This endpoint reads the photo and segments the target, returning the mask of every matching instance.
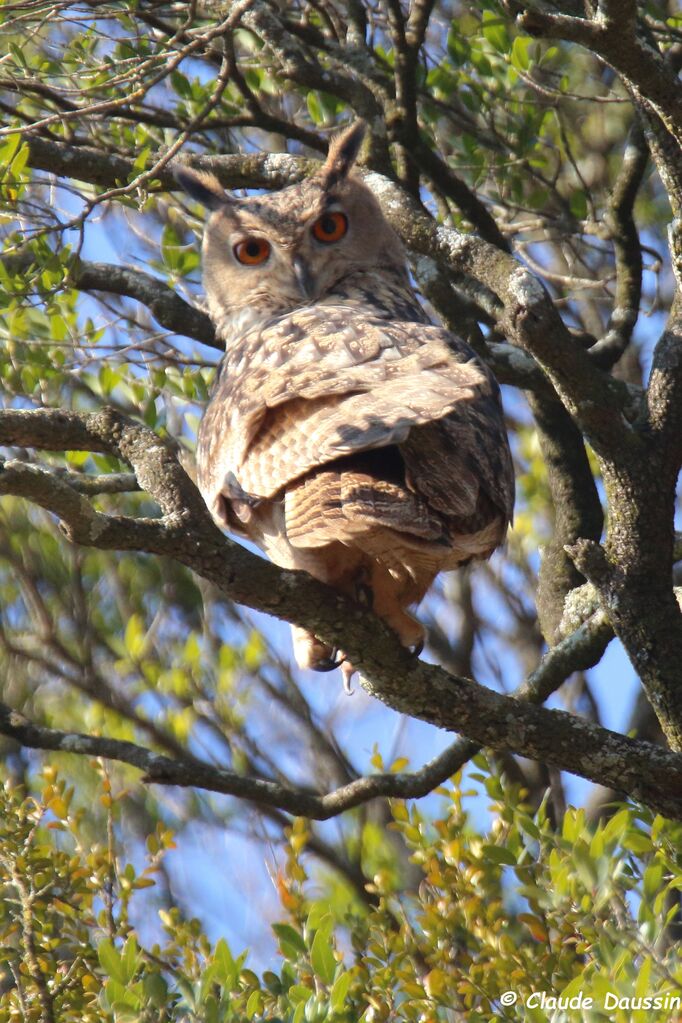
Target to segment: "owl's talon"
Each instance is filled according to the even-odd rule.
[[[339,653],[337,649],[333,648],[331,653],[328,657],[322,658],[311,665],[312,670],[324,673],[330,672],[341,666],[346,659],[344,655]]]
[[[354,691],[351,685],[351,680],[356,670],[351,663],[346,660],[341,666],[341,670],[343,678],[343,686],[344,692],[348,695],[353,695]]]
[[[421,654],[424,648],[424,639],[422,638],[416,643],[410,646],[409,650],[413,658],[417,660]]]

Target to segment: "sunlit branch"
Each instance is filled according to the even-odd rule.
[[[620,789],[672,815],[682,812],[682,767],[673,756],[564,714],[500,695],[470,680],[448,674],[442,668],[415,661],[385,625],[362,608],[300,572],[285,571],[254,556],[224,537],[214,526],[193,484],[178,464],[171,449],[149,430],[109,410],[88,415],[44,409],[30,411],[0,410],[0,443],[28,447],[108,451],[133,466],[139,483],[160,504],[164,517],[158,520],[123,519],[97,513],[62,480],[33,466],[30,472],[9,463],[0,475],[1,491],[28,497],[59,515],[73,541],[106,549],[133,549],[171,556],[221,588],[231,598],[309,629],[326,642],[342,645],[364,676],[363,683],[368,691],[394,708],[503,752],[516,752]],[[153,776],[178,784],[202,784],[203,774],[190,782],[180,769],[126,748],[117,750]],[[343,799],[362,801],[368,781],[362,779],[343,788]],[[323,797],[325,812],[336,808],[337,796]],[[84,752],[94,740],[86,736]],[[658,760],[666,758],[664,774]]]

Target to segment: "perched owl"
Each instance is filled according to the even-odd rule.
[[[180,167],[176,176],[188,193],[211,209],[203,241],[203,280],[210,314],[226,349],[199,432],[197,459],[199,488],[218,524],[255,542],[280,567],[303,570],[375,610],[407,645],[420,651],[425,630],[407,609],[421,601],[438,573],[490,555],[503,540],[512,515],[514,480],[497,383],[466,343],[429,320],[410,283],[404,250],[369,189],[351,173],[365,130],[358,122],[336,138],[321,169],[302,182],[273,194],[237,198],[226,193],[215,178]],[[293,627],[294,652],[299,666],[325,671],[341,663],[347,680],[354,669],[307,630]]]

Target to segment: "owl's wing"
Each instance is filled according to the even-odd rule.
[[[405,467],[407,485],[428,503],[429,507],[451,519],[459,520],[461,528],[473,530],[480,528],[490,518],[491,504],[507,523],[511,522],[514,502],[514,470],[496,388],[493,393],[479,395],[476,401],[459,404],[443,418],[411,432],[400,448]]]
[[[482,400],[496,401],[496,384],[470,348],[444,329],[426,323],[383,321],[351,306],[318,307],[299,310],[245,335],[227,354],[200,429],[197,457],[200,487],[212,509],[222,493],[239,502],[271,497],[313,468],[348,454],[405,442],[412,428],[444,417],[460,406],[473,410]]]

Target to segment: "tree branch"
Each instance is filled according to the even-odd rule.
[[[207,346],[223,351],[224,345],[216,339],[215,330],[207,314],[187,302],[165,283],[148,273],[113,264],[76,260],[68,266],[66,284],[82,291],[100,291],[134,299],[147,306],[160,326],[175,333],[192,338]],[[7,273],[16,275],[29,270],[36,263],[32,253],[19,252],[0,257]]]
[[[633,402],[628,387],[596,370],[587,352],[575,342],[541,283],[511,255],[472,235],[466,235],[438,224],[428,216],[395,183],[370,172],[365,180],[381,201],[383,212],[398,231],[409,248],[442,262],[456,272],[464,272],[482,283],[496,295],[504,308],[499,323],[501,332],[511,338],[532,356],[545,372],[570,413],[582,427],[595,449],[607,452],[616,447],[621,449],[637,442],[623,413]]]
[[[636,4],[629,0],[626,4],[599,4],[599,14],[593,20],[541,11],[533,6],[519,16],[519,26],[530,34],[561,39],[583,45],[607,62],[639,96],[650,102],[678,144],[682,147],[682,93],[678,79],[659,51],[638,36],[636,30]]]
[[[267,780],[241,777],[232,772],[190,759],[174,759],[154,753],[130,742],[59,731],[35,725],[16,712],[0,703],[0,732],[31,748],[48,749],[113,759],[132,765],[145,773],[145,782],[199,787],[243,798],[315,819],[325,819],[372,799],[382,797],[417,798],[426,794],[452,774],[478,750],[476,744],[460,740],[417,772],[386,774],[360,778],[324,796],[294,790]],[[577,727],[575,733],[580,742],[583,732],[593,733],[595,742],[582,773],[648,803],[671,816],[682,816],[682,757],[667,752],[654,745],[628,739],[560,712],[541,711],[542,715],[572,720]],[[595,618],[594,623],[585,623],[577,634],[554,649],[525,687],[524,697],[543,698],[563,680],[563,673],[583,663],[589,666],[601,655],[611,632],[603,619]],[[504,704],[509,699],[489,693]],[[524,708],[520,699],[516,706]]]
[[[551,645],[556,641],[563,613],[566,595],[583,581],[564,548],[582,537],[599,540],[603,525],[603,512],[581,434],[563,406],[555,398],[529,393],[528,401],[535,420],[551,493],[554,519],[551,539],[543,549],[538,579],[537,607],[539,622],[546,641]]]
[[[616,268],[616,292],[614,305],[604,337],[590,349],[590,357],[600,368],[609,368],[616,363],[629,344],[639,314],[642,286],[642,256],[640,240],[633,214],[634,205],[648,161],[648,149],[641,123],[637,116],[630,131],[620,170],[611,195],[606,220],[614,245]]]
[[[144,782],[197,787],[234,796],[313,819],[324,820],[376,798],[421,798],[454,774],[482,747],[468,739],[459,739],[417,772],[385,773],[356,779],[323,796],[319,796],[263,779],[243,776],[189,757],[176,756],[172,759],[129,742],[75,733],[68,733],[36,725],[4,704],[0,704],[0,732],[27,747],[103,757],[126,763],[144,772]],[[517,694],[520,699],[536,702],[544,700],[563,683],[568,674],[593,665],[601,656],[612,634],[604,618],[598,613],[571,636],[552,650]]]
[[[147,306],[160,326],[175,333],[193,338],[210,347],[222,350],[224,345],[216,339],[215,330],[207,314],[186,302],[171,288],[150,274],[111,264],[81,261],[70,267],[69,278],[75,288],[85,291],[102,291],[132,298]]]
[[[632,549],[640,537],[632,527],[632,513],[626,502],[619,500],[608,542],[608,550],[617,549],[621,555],[619,564],[611,560],[600,545],[588,540],[581,540],[565,549],[578,569],[594,586],[616,634],[620,639],[641,681],[666,737],[674,750],[682,750],[682,696],[679,685],[679,666],[682,661],[682,613],[671,584],[658,566],[655,574]]]
[[[302,573],[283,570],[246,551],[223,536],[213,524],[196,489],[177,462],[170,448],[151,432],[111,410],[87,414],[42,409],[0,411],[0,443],[28,447],[106,451],[131,463],[140,484],[159,504],[165,516],[160,520],[131,520],[85,512],[81,495],[65,495],[68,484],[40,470],[14,477],[14,483],[57,514],[71,516],[66,528],[75,541],[106,548],[134,549],[171,556],[215,584],[232,599],[310,629],[326,643],[341,646],[364,676],[365,689],[397,710],[415,716],[444,729],[460,731],[474,741],[504,752],[515,752],[582,775],[603,784],[611,784],[671,815],[682,814],[682,762],[653,750],[564,713],[541,708],[497,694],[468,679],[452,676],[438,667],[415,661],[383,622],[334,591]],[[13,487],[5,483],[4,492],[14,492]],[[38,493],[36,480],[46,485]]]

